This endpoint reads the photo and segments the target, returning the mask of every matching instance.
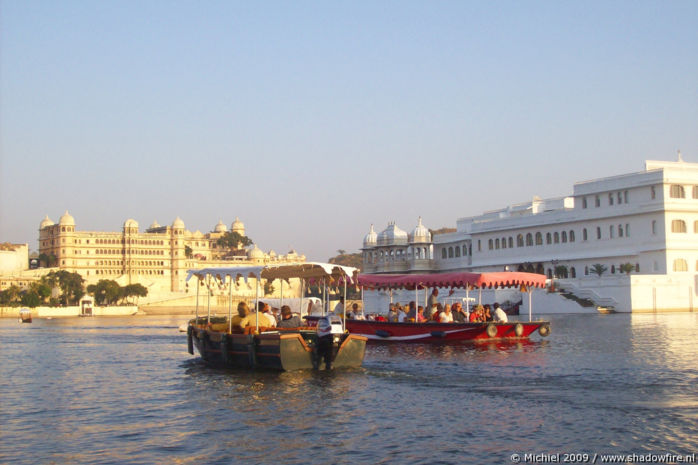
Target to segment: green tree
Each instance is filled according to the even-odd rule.
[[[35,308],[41,304],[41,299],[38,294],[34,291],[27,291],[22,295],[21,300],[21,305],[26,307]]]
[[[21,289],[17,286],[13,284],[8,288],[0,292],[0,305],[7,306],[16,306],[19,304],[21,296]]]
[[[56,280],[61,292],[60,300],[63,305],[77,305],[80,299],[85,295],[84,284],[84,280],[80,274],[66,271],[64,270],[60,270],[49,273],[46,277],[52,282],[56,282]]]
[[[263,287],[265,296],[268,296],[273,294],[275,290],[275,286],[273,285],[272,281],[266,281]]]
[[[185,245],[185,256],[187,259],[191,259],[193,255],[193,251],[191,247]]]
[[[45,303],[48,298],[50,297],[51,293],[51,287],[46,283],[42,280],[31,283],[29,287],[30,291],[35,293],[39,298],[41,303]]]
[[[87,292],[94,296],[97,305],[113,305],[121,298],[122,292],[121,287],[115,280],[100,280],[95,284],[87,286]]]
[[[125,301],[132,297],[146,297],[148,294],[148,289],[144,286],[138,283],[134,284],[130,284],[125,286],[121,289],[121,298]]]
[[[635,270],[635,266],[631,263],[623,263],[625,264],[621,264],[619,268],[621,272],[625,273],[629,275]]]
[[[241,235],[238,232],[228,231],[215,242],[218,246],[231,249],[238,249],[240,244],[243,247],[250,246],[253,242],[249,237]]]
[[[361,271],[363,259],[361,253],[347,254],[345,250],[339,249],[340,254],[336,256],[328,258],[328,262],[330,263],[347,266],[355,267]]]
[[[559,265],[554,268],[555,277],[565,279],[568,277],[568,270],[567,266],[563,265]]]
[[[38,258],[40,267],[48,267],[50,259],[50,257],[45,253],[41,253]]]
[[[605,273],[609,269],[605,266],[597,263],[598,264],[594,264],[591,268],[591,272],[598,275],[600,278],[604,272]]]

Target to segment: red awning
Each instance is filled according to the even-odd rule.
[[[527,287],[545,287],[546,275],[521,272],[495,272],[485,273],[451,272],[453,273],[429,274],[380,274],[376,275],[362,274],[358,276],[358,284],[362,287],[372,289],[399,289],[403,288],[412,289],[416,286],[422,288],[432,287],[443,288],[464,288],[468,286],[472,288],[493,288],[526,286]]]

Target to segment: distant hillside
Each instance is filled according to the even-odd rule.
[[[349,266],[357,268],[361,271],[362,269],[362,257],[361,253],[352,253],[354,254],[347,253],[343,250],[338,250],[339,254],[335,256],[328,259],[328,262],[345,266]]]

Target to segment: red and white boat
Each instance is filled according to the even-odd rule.
[[[373,275],[358,275],[358,284],[362,289],[379,290],[388,290],[401,289],[416,290],[434,288],[489,289],[518,287],[523,292],[528,292],[529,300],[529,322],[513,321],[505,323],[488,322],[480,323],[442,323],[428,322],[424,323],[375,321],[365,320],[346,319],[345,324],[350,333],[364,336],[373,341],[416,342],[482,341],[491,340],[508,340],[525,339],[537,331],[543,337],[550,334],[550,323],[546,321],[531,321],[531,289],[536,287],[541,288],[545,287],[546,275],[520,272],[500,272],[482,273],[455,272],[439,274],[415,274],[399,275],[395,274]]]

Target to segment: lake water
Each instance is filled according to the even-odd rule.
[[[404,464],[464,463],[507,464],[514,453],[664,453],[689,454],[698,452],[698,314],[551,316],[552,336],[519,344],[413,345],[369,345],[362,369],[332,372],[267,373],[211,369],[186,352],[186,335],[177,331],[183,317],[92,318],[40,320],[22,325],[14,319],[0,319],[0,464],[215,464],[244,463],[313,464],[399,463]]]

